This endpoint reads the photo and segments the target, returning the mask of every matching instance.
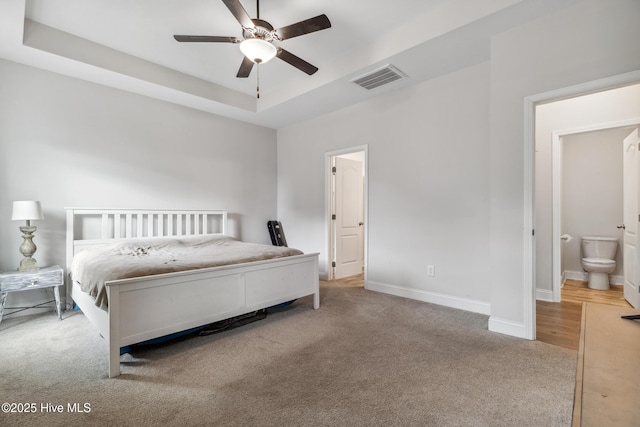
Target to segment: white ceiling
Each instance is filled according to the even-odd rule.
[[[242,38],[241,26],[221,0],[1,0],[0,5],[0,57],[10,60],[264,126],[278,128],[488,59],[490,36],[557,7],[555,0],[308,0],[263,0],[260,4],[260,18],[269,22],[277,29],[324,13],[330,18],[332,28],[276,43],[319,68],[319,72],[309,76],[277,58],[260,66],[260,99],[256,99],[256,66],[247,80],[234,77],[243,58],[237,45],[228,43],[177,43],[173,34],[232,36]],[[406,73],[408,78],[371,91],[352,85],[351,80],[389,63]],[[256,17],[256,0],[239,0],[252,18]]]

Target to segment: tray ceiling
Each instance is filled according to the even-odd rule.
[[[542,13],[552,7],[553,1],[492,0],[479,2],[475,0],[398,0],[390,1],[340,0],[262,0],[259,15],[277,28],[325,13],[331,21],[332,28],[279,42],[280,46],[318,67],[320,71],[309,76],[277,58],[259,67],[260,99],[256,98],[256,68],[246,80],[235,77],[242,59],[238,45],[229,43],[177,43],[173,34],[208,35],[243,37],[240,25],[221,0],[3,0],[0,4],[0,57],[55,72],[268,127],[278,128],[467,66],[488,60],[490,36]],[[356,78],[391,63],[407,77],[369,92],[351,82]],[[256,1],[240,0],[251,18],[256,16]]]

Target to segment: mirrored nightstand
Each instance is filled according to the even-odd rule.
[[[4,272],[0,273],[0,323],[4,313],[6,298],[9,292],[14,292],[52,287],[54,288],[55,301],[58,317],[61,321],[61,306],[59,288],[64,282],[64,272],[62,268],[56,265],[31,271],[26,271]],[[22,308],[20,309],[35,308],[42,304],[31,307]]]

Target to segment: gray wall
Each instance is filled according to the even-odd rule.
[[[488,313],[489,289],[488,253],[489,197],[489,63],[478,65],[429,81],[278,131],[278,213],[285,227],[289,244],[307,251],[321,252],[321,269],[325,275],[327,259],[325,227],[325,153],[345,148],[368,144],[369,211],[368,226],[368,270],[369,288]],[[435,266],[435,277],[427,277],[425,271],[427,263]]]
[[[574,237],[573,241],[563,244],[563,257],[564,271],[583,272],[581,264],[580,237],[585,236],[599,236],[616,237],[622,242],[622,231],[617,229],[615,225],[623,223],[622,172],[622,141],[631,131],[623,129],[613,129],[566,136],[562,140],[563,153],[562,158],[563,169],[562,174],[562,234],[566,233]],[[616,257],[616,269],[612,275],[622,275],[622,252],[619,245]]]
[[[41,200],[45,219],[35,223],[38,228],[34,240],[38,247],[35,257],[40,265],[65,264],[65,206],[90,207],[220,209],[229,209],[231,234],[243,240],[270,244],[265,222],[276,216],[276,134],[274,130],[243,123],[6,61],[0,60],[0,270],[15,270],[22,256],[17,250],[22,241],[17,222],[11,221],[12,201],[17,200]],[[6,305],[13,306],[38,301],[46,297],[42,290],[10,294]]]

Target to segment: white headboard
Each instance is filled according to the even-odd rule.
[[[143,238],[223,234],[227,234],[227,210],[168,210],[80,208],[69,207],[65,209],[67,213],[66,259],[68,269],[75,253],[85,249],[111,243],[117,240],[136,238]]]

